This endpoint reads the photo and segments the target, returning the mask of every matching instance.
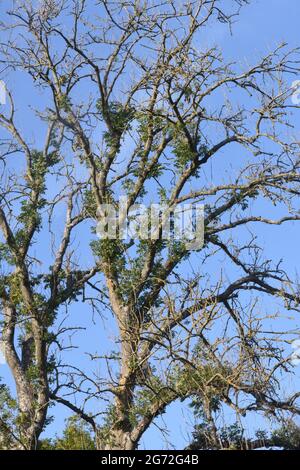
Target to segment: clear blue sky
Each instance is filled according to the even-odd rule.
[[[272,49],[280,42],[285,41],[292,47],[300,46],[299,20],[300,16],[300,5],[299,0],[251,0],[251,4],[243,9],[233,28],[232,37],[225,25],[216,24],[208,30],[204,40],[208,44],[215,43],[222,46],[226,58],[243,63],[247,62],[252,63],[258,60],[260,56]],[[300,257],[298,243],[300,236],[300,226],[295,224],[282,227],[259,228],[255,227],[265,249],[265,257],[272,259],[283,258],[285,267],[294,273],[299,269]],[[185,404],[174,403],[168,410],[163,419],[169,430],[168,440],[164,441],[164,447],[169,446],[168,441],[180,449],[186,445],[193,420],[192,413]],[[98,322],[92,329],[90,319],[82,305],[78,304],[72,308],[72,324],[86,324],[88,329],[86,333],[79,334],[81,350],[94,348],[99,352],[106,347],[106,333],[113,334],[113,325],[106,325],[104,334],[104,325]],[[39,106],[39,96],[33,96],[30,81],[20,74],[16,74],[13,78],[9,77],[10,81],[9,86],[13,90],[16,100],[18,109],[26,108],[30,96],[32,106]],[[45,436],[49,436],[62,430],[67,412],[61,405],[51,409],[55,418],[54,423],[48,427]],[[156,448],[161,448],[162,438],[160,431],[156,426],[152,426],[146,433],[143,439],[143,444],[147,449]],[[35,130],[36,121],[32,113],[22,114],[22,125],[29,135],[36,135]],[[71,353],[73,362],[83,368],[88,366],[89,362],[88,358],[84,359],[81,353],[75,350]],[[251,429],[256,429],[263,425],[263,419],[251,415],[247,420]],[[5,365],[0,365],[0,374],[10,383],[9,371]],[[296,386],[300,384],[300,366],[295,372]],[[7,1],[0,4],[0,13],[6,7]],[[300,122],[295,124],[300,140]],[[288,382],[283,385],[288,389],[293,386]],[[211,171],[220,170],[217,165]],[[228,415],[228,419],[234,420],[234,416]],[[198,262],[195,255],[193,262]],[[87,251],[82,255],[88,257]],[[157,424],[163,423],[159,418]],[[103,343],[99,345],[99,337]]]

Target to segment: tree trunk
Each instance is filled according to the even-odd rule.
[[[37,448],[39,437],[43,429],[45,423],[49,401],[48,396],[48,388],[44,374],[40,381],[35,391],[27,376],[26,371],[18,355],[14,345],[14,340],[16,320],[16,312],[13,306],[9,303],[5,301],[4,308],[4,316],[5,324],[3,330],[3,340],[5,357],[8,364],[13,375],[16,386],[19,414],[18,418],[19,422],[17,433],[20,437],[12,449],[33,450]],[[28,361],[28,351],[22,351],[23,359],[26,355],[26,365]],[[24,346],[27,347],[27,341]]]
[[[131,433],[121,430],[112,430],[111,435],[111,443],[105,445],[103,450],[135,450],[136,448],[136,443],[132,442],[131,437]]]

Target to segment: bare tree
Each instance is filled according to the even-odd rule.
[[[31,77],[33,89],[42,94],[43,108],[36,111],[43,127],[48,126],[45,145],[36,144],[19,129],[12,90],[9,94],[10,110],[0,115],[0,123],[4,131],[1,141],[2,172],[0,218],[3,239],[1,287],[2,333],[5,355],[17,386],[18,416],[11,441],[17,447],[34,449],[46,422],[50,401],[60,402],[91,424],[96,434],[98,449],[136,449],[147,427],[175,400],[196,396],[201,400],[206,418],[214,430],[212,411],[216,399],[243,415],[252,410],[298,413],[297,395],[281,397],[278,375],[289,371],[290,359],[285,346],[297,332],[276,330],[276,298],[287,310],[299,311],[298,283],[276,263],[264,259],[256,237],[241,237],[241,229],[259,224],[276,225],[299,220],[299,144],[292,134],[292,113],[299,107],[290,101],[292,77],[299,73],[299,52],[281,44],[253,65],[227,64],[218,48],[201,46],[207,26],[218,20],[230,26],[244,1],[199,0],[186,2],[170,1],[17,1],[2,24],[1,63],[7,75],[19,70]],[[154,200],[171,208],[185,202],[205,203],[205,246],[195,254],[184,243],[173,239],[97,239],[89,227],[103,218],[103,203],[116,205],[121,194],[127,196],[126,215],[138,203]],[[96,370],[87,371],[58,359],[51,352],[55,346],[63,352],[68,329],[62,326],[63,309],[80,297],[102,315],[109,310],[118,331],[118,351],[102,356],[89,352]],[[90,239],[95,263],[86,269],[72,243],[73,231]],[[44,267],[41,244],[46,234],[53,234],[52,265],[48,271]],[[66,216],[63,232],[55,226],[55,211],[65,204]],[[274,311],[264,311],[256,300],[268,297],[274,299]],[[260,214],[261,201],[275,207],[272,218]],[[207,177],[207,165],[218,160],[219,172]],[[212,264],[222,252],[224,260],[212,277]],[[16,347],[15,332],[21,333],[21,345]],[[234,152],[234,162],[224,151]],[[14,167],[12,159],[23,161]],[[231,163],[235,171],[228,174]],[[100,363],[101,374],[95,374]]]

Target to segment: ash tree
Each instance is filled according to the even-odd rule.
[[[281,389],[281,378],[292,372],[289,344],[298,333],[287,319],[283,322],[279,317],[289,311],[291,316],[299,311],[299,291],[297,282],[276,259],[268,261],[261,247],[260,226],[272,227],[299,221],[299,146],[293,127],[299,106],[293,103],[291,83],[299,76],[299,52],[282,43],[251,64],[229,61],[222,55],[222,45],[210,46],[205,39],[209,28],[221,23],[229,29],[246,1],[198,0],[192,1],[22,0],[9,2],[1,24],[0,60],[2,77],[7,87],[7,104],[0,109],[0,147],[1,191],[0,195],[1,261],[0,285],[1,343],[15,386],[2,382],[0,419],[1,447],[15,449],[37,449],[42,432],[51,419],[51,405],[65,406],[90,426],[98,449],[137,449],[147,428],[177,400],[198,400],[213,440],[219,435],[214,418],[215,404],[231,407],[240,417],[258,411],[274,416],[299,413],[298,394],[288,396]],[[106,239],[97,237],[96,227],[104,218],[103,204],[117,206],[120,196],[126,196],[126,215],[138,204],[161,204],[170,209],[184,203],[205,204],[204,246],[193,252],[183,240],[164,238],[161,219],[157,238]],[[88,321],[90,340],[83,344],[77,339]],[[80,306],[82,322],[74,313],[75,303]],[[82,366],[77,353],[90,360]],[[76,358],[72,360],[72,348],[77,347]]]

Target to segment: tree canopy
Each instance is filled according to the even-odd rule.
[[[1,345],[15,385],[0,383],[0,446],[12,449],[36,449],[45,444],[41,436],[52,418],[52,405],[64,406],[86,425],[73,421],[55,446],[75,448],[81,438],[84,448],[136,450],[147,428],[175,402],[197,400],[216,443],[219,433],[214,420],[215,406],[228,406],[240,417],[256,411],[275,417],[299,414],[299,392],[288,395],[280,388],[280,378],[293,372],[290,343],[300,334],[288,317],[299,312],[299,284],[292,272],[286,272],[279,259],[265,258],[258,226],[273,228],[299,220],[299,144],[292,128],[300,106],[292,102],[292,83],[299,74],[299,52],[282,43],[252,64],[229,62],[222,52],[222,45],[210,46],[203,40],[208,27],[221,23],[229,29],[246,0],[137,1],[133,0],[20,0],[12,2],[1,21],[0,70],[6,85],[7,103],[0,107],[0,309]],[[158,237],[98,238],[96,227],[104,221],[106,204],[117,209],[120,197],[126,196],[125,216],[134,222],[138,204],[161,204],[168,211],[183,204],[204,204],[204,246],[191,250],[184,240],[163,236],[164,218],[158,221]],[[21,99],[14,87],[14,77],[19,77],[29,94]],[[77,339],[85,334],[84,344]]]

